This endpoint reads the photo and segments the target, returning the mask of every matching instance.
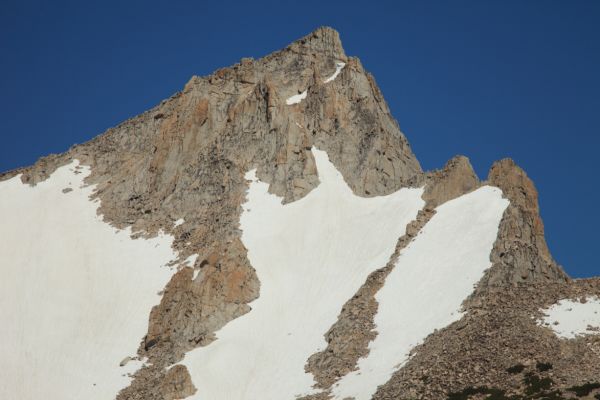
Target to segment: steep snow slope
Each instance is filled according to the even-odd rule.
[[[576,300],[564,299],[553,305],[547,309],[541,311],[547,315],[543,319],[543,323],[551,328],[557,336],[566,339],[573,339],[580,335],[591,334],[600,334],[600,298],[596,297],[589,297],[583,302]]]
[[[379,307],[375,320],[378,335],[369,347],[370,352],[367,357],[359,360],[358,369],[342,378],[333,389],[336,399],[354,398],[358,400],[369,400],[379,386],[388,381],[394,371],[407,361],[410,351],[436,329],[440,329],[461,318],[461,304],[473,290],[473,286],[480,280],[485,270],[491,266],[490,253],[497,234],[499,224],[508,202],[499,189],[487,186],[439,206],[436,213],[422,230],[417,238],[404,249],[382,288],[376,295]]]
[[[58,169],[49,179],[33,187],[21,183],[19,176],[0,183],[0,344],[0,399],[103,400],[114,398],[119,390],[128,385],[130,378],[125,375],[139,368],[141,362],[134,360],[119,368],[119,363],[127,356],[134,357],[141,339],[146,333],[150,309],[161,300],[156,293],[163,289],[173,272],[164,265],[175,257],[171,249],[172,237],[163,235],[151,240],[131,239],[129,230],[115,230],[95,214],[99,204],[88,200],[94,187],[82,185],[89,169],[74,162]]]
[[[283,205],[280,198],[268,193],[268,185],[257,180],[253,170],[246,175],[251,182],[241,219],[242,239],[252,265],[256,270],[261,284],[259,298],[251,303],[252,310],[247,314],[230,322],[216,334],[218,339],[207,347],[196,349],[186,355],[183,364],[187,366],[198,392],[193,398],[205,400],[272,400],[287,399],[312,391],[313,377],[303,370],[309,355],[326,347],[323,335],[335,321],[342,306],[364,282],[369,273],[384,266],[393,252],[398,238],[404,234],[407,223],[414,219],[424,204],[421,189],[403,189],[385,197],[363,198],[355,196],[344,181],[342,176],[329,161],[326,152],[313,149],[320,182],[319,186],[299,201]]]

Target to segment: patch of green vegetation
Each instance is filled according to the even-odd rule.
[[[517,374],[522,373],[525,368],[525,366],[524,365],[519,363],[513,366],[509,367],[506,371],[511,374]]]
[[[526,386],[525,391],[525,395],[531,395],[538,394],[543,391],[550,389],[553,384],[552,379],[548,378],[541,378],[537,375],[531,372],[529,372],[525,375],[524,382]]]
[[[549,400],[567,400],[560,391],[557,390],[550,392],[542,394],[544,395],[531,397],[532,399]]]
[[[578,386],[574,386],[567,389],[567,391],[574,392],[577,397],[581,397],[588,396],[592,391],[596,389],[600,389],[600,383],[596,382],[592,383],[591,382],[583,385]],[[598,398],[598,395],[596,395],[596,398]]]
[[[553,389],[554,383],[549,377],[541,377],[537,374],[533,372],[527,372],[523,379],[524,386],[522,395],[512,395],[508,396],[505,391],[498,388],[490,388],[482,386],[478,387],[468,387],[459,392],[451,393],[448,395],[447,400],[471,400],[475,395],[477,399],[494,400],[568,400],[560,390]]]
[[[474,400],[472,399],[485,400],[563,400],[574,399],[573,394],[578,398],[593,395],[595,400],[600,400],[600,382],[589,382],[582,385],[570,387],[565,391],[557,389],[553,380],[544,373],[554,368],[551,363],[537,362],[535,368],[527,368],[522,364],[517,364],[505,370],[512,375],[523,373],[522,385],[519,391],[522,394],[512,395],[507,395],[505,391],[499,388],[482,386],[470,386],[458,392],[453,392],[448,394],[447,400]]]
[[[508,400],[509,398],[505,396],[505,391],[496,388],[478,387],[467,387],[460,392],[450,393],[447,400],[468,400],[471,396],[476,395],[489,395],[484,399],[489,400]]]
[[[536,367],[538,371],[543,372],[547,371],[553,368],[553,366],[551,363],[537,362]]]

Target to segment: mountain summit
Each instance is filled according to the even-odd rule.
[[[480,182],[466,157],[456,156],[441,169],[424,173],[373,79],[357,58],[346,56],[337,31],[324,27],[259,60],[247,58],[205,77],[192,77],[183,90],[146,112],[65,153],[41,158],[35,165],[0,175],[0,292],[1,300],[0,397],[26,399],[191,399],[208,400],[355,399],[600,398],[600,279],[571,280],[553,259],[546,244],[535,187],[524,171],[507,158],[492,165],[487,180]]]

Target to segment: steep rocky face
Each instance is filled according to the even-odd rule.
[[[386,196],[406,187],[422,187],[424,206],[407,226],[388,262],[369,275],[357,292],[340,309],[338,319],[324,335],[327,346],[306,359],[305,370],[313,376],[318,393],[312,398],[331,398],[334,385],[347,374],[358,369],[359,360],[368,356],[371,344],[379,334],[375,319],[380,305],[376,298],[405,248],[416,239],[436,213],[436,208],[487,185],[498,187],[510,202],[502,217],[490,258],[491,265],[464,306],[466,313],[459,321],[432,333],[421,343],[416,343],[411,359],[380,387],[373,398],[410,398],[441,399],[468,386],[485,384],[519,393],[521,378],[504,372],[514,364],[550,360],[556,367],[556,385],[576,385],[597,376],[597,356],[585,350],[591,338],[565,342],[534,323],[539,310],[565,297],[600,293],[598,281],[572,282],[553,260],[545,242],[535,188],[528,176],[509,159],[493,165],[486,183],[479,182],[467,158],[458,155],[437,171],[423,172],[387,106],[376,83],[357,58],[345,56],[337,31],[321,28],[283,49],[258,60],[248,59],[205,77],[192,77],[183,90],[148,111],[63,154],[42,158],[34,166],[0,175],[0,182],[21,173],[23,183],[34,185],[47,179],[57,168],[77,159],[92,169],[85,183],[97,185],[93,197],[102,201],[99,210],[106,222],[118,228],[131,227],[134,237],[154,237],[160,230],[174,236],[173,248],[179,255],[172,278],[162,293],[161,301],[150,311],[148,333],[140,341],[138,356],[149,359],[118,399],[175,399],[203,393],[181,362],[187,352],[220,339],[214,334],[233,320],[251,312],[251,302],[261,296],[261,281],[249,259],[239,225],[249,183],[243,176],[254,168],[259,179],[287,205],[303,198],[320,184],[312,147],[324,150],[356,197]],[[578,370],[573,357],[580,357],[585,367]]]
[[[481,285],[495,285],[505,283],[514,283],[526,281],[562,281],[567,279],[566,274],[556,263],[552,257],[547,246],[544,235],[544,226],[539,214],[538,195],[534,185],[525,172],[509,159],[505,159],[495,163],[489,171],[488,181],[493,185],[502,189],[506,197],[511,200],[511,204],[504,216],[500,229],[498,240],[495,248],[491,255],[494,266]]]

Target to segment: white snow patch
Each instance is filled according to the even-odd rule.
[[[103,400],[112,398],[131,381],[130,376],[143,362],[133,360],[120,368],[119,363],[127,356],[135,356],[139,343],[147,331],[149,312],[161,299],[155,294],[164,288],[173,272],[165,265],[176,256],[171,249],[172,237],[162,234],[152,239],[131,239],[131,229],[118,230],[105,223],[97,214],[99,203],[90,201],[94,186],[84,186],[83,180],[90,172],[89,167],[81,167],[75,162],[56,170],[47,180],[32,187],[22,184],[19,176],[0,183],[0,344],[0,399]],[[66,196],[61,191],[69,181],[73,190]]]
[[[331,76],[324,80],[324,83],[328,83],[334,80],[339,74],[343,68],[344,68],[345,64],[344,62],[337,62],[336,65],[336,70]]]
[[[472,293],[474,285],[481,279],[485,270],[491,266],[490,253],[497,236],[498,227],[508,202],[498,188],[485,186],[477,190],[439,206],[436,213],[421,231],[417,238],[404,249],[382,288],[376,295],[379,306],[375,319],[377,336],[369,346],[369,354],[358,361],[358,370],[345,375],[332,390],[336,399],[354,398],[358,400],[367,400],[371,398],[378,386],[387,382],[395,371],[408,361],[410,351],[436,329],[441,329],[462,318],[461,303]]]
[[[126,364],[121,367],[120,368],[119,373],[120,371],[121,376],[128,376],[134,373],[138,370],[146,363],[147,359],[148,358],[140,359],[133,359],[133,358],[126,363]]]
[[[578,300],[565,299],[561,300],[547,309],[541,311],[546,315],[537,323],[550,327],[558,337],[565,339],[573,339],[578,336],[585,335],[600,334],[600,298],[593,296],[586,299],[585,304]]]
[[[193,281],[196,280],[196,279],[199,274],[201,270],[199,269],[195,269],[193,275],[192,279]]]
[[[253,170],[245,175],[251,182],[241,218],[242,240],[248,251],[248,257],[260,281],[260,297],[252,303],[250,312],[230,322],[217,333],[217,340],[208,346],[196,349],[187,354],[182,363],[187,366],[198,392],[192,399],[229,400],[271,400],[290,399],[298,395],[315,392],[313,375],[304,372],[304,366],[309,356],[327,346],[323,335],[336,320],[343,304],[354,295],[371,272],[385,265],[394,251],[398,238],[404,234],[407,223],[414,219],[424,204],[421,189],[402,189],[388,196],[365,198],[355,196],[323,151],[312,149],[321,183],[301,200],[283,205],[282,199],[268,192],[268,184],[258,181]]]
[[[183,224],[184,222],[185,224],[185,220],[182,218],[180,218],[174,222],[174,227],[177,227]]]
[[[290,97],[286,100],[286,104],[289,105],[291,105],[299,103],[304,99],[307,97],[307,90],[305,90],[305,91],[299,94],[294,95]]]
[[[199,255],[198,254],[194,254],[185,259],[182,264],[190,267],[193,267]]]

